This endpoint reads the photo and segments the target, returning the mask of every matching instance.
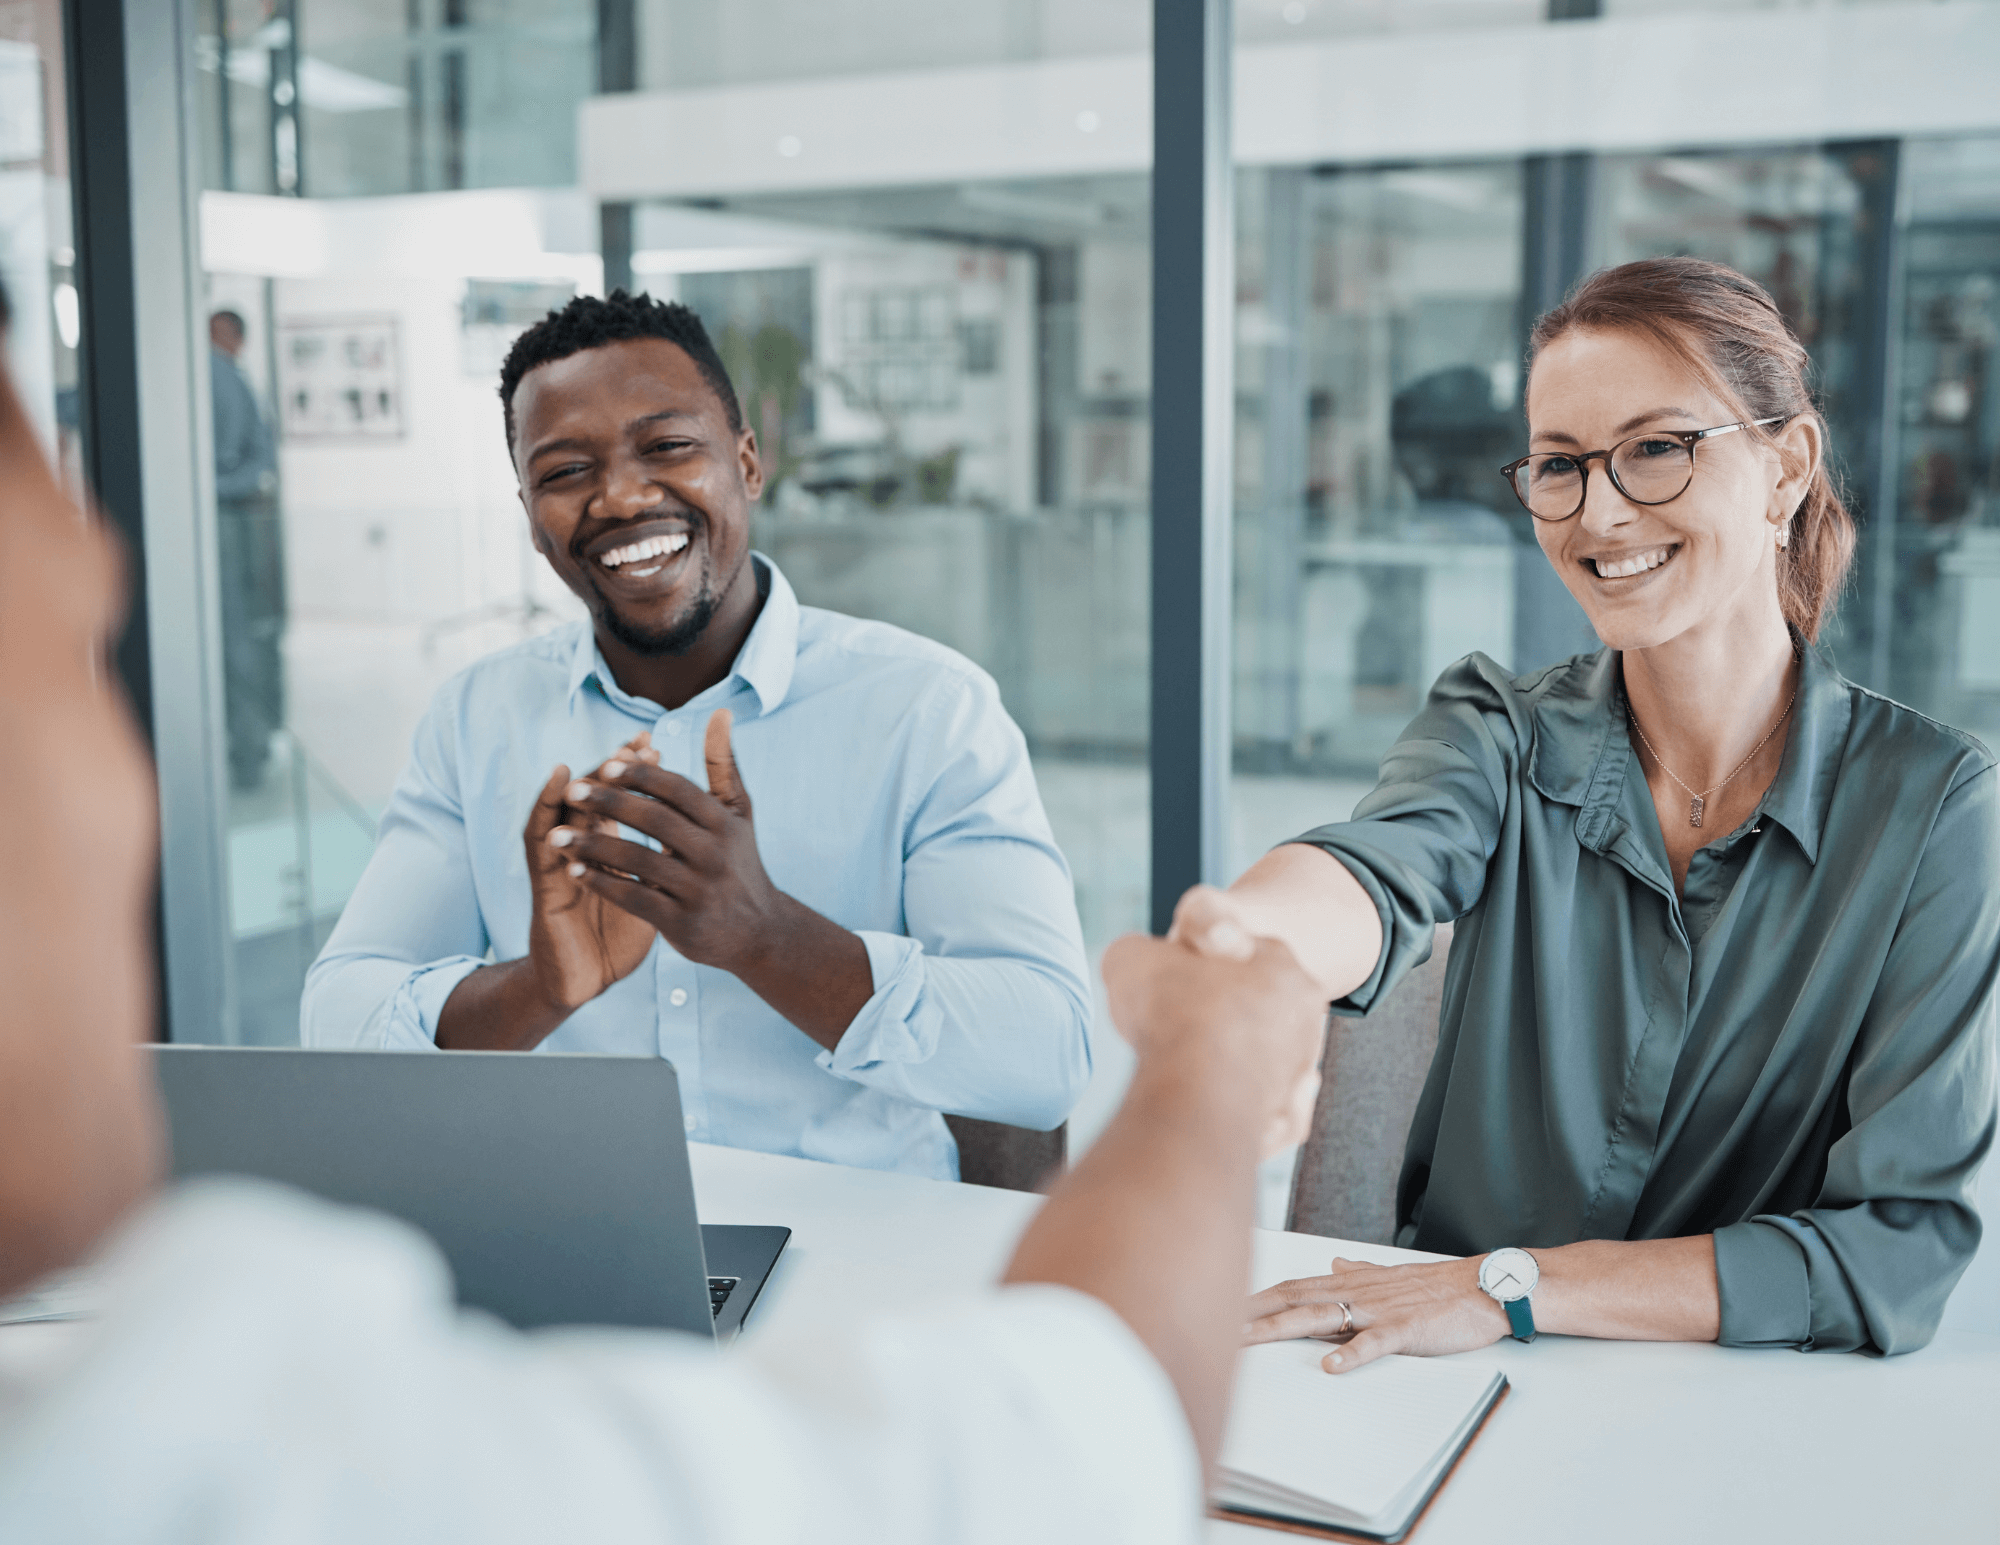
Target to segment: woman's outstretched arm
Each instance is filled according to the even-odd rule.
[[[1287,945],[1304,971],[1324,992],[1329,1003],[1345,997],[1370,979],[1383,947],[1383,932],[1377,907],[1347,866],[1323,849],[1303,843],[1289,843],[1274,849],[1225,890],[1203,885],[1189,889],[1177,906],[1169,937],[1202,953],[1236,959],[1249,959],[1255,938],[1274,939]]]

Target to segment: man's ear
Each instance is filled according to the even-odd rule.
[[[754,430],[746,427],[740,434],[738,443],[739,463],[748,497],[752,501],[759,500],[764,484],[764,473]]]

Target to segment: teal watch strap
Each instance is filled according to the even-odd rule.
[[[1503,1305],[1509,1321],[1513,1338],[1526,1343],[1535,1340],[1537,1333],[1528,1296],[1524,1296],[1507,1302]]]

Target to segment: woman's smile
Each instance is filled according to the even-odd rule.
[[[1579,560],[1583,567],[1600,581],[1624,581],[1639,578],[1656,571],[1668,564],[1680,551],[1683,544],[1676,542],[1620,552],[1594,554]]]

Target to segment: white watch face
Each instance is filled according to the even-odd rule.
[[[1478,1280],[1481,1290],[1497,1301],[1505,1303],[1529,1296],[1539,1281],[1539,1266],[1528,1252],[1518,1248],[1508,1247],[1491,1252],[1481,1263]]]

